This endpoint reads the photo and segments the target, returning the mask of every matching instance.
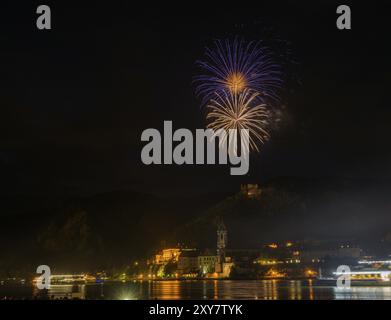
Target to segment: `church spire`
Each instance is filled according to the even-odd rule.
[[[227,244],[227,230],[223,220],[221,216],[218,221],[217,230],[217,254],[222,260],[223,262],[225,255],[225,251]]]

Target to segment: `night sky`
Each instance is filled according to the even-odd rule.
[[[384,4],[371,2],[352,4],[352,30],[339,31],[336,27],[336,6],[349,2],[314,1],[259,1],[255,4],[238,2],[236,6],[189,3],[178,6],[138,8],[129,1],[92,2],[88,5],[73,1],[50,3],[52,14],[52,30],[40,31],[35,27],[37,3],[21,2],[1,2],[0,53],[1,64],[0,117],[0,190],[3,195],[82,195],[124,189],[141,189],[158,194],[194,193],[223,190],[238,190],[240,182],[264,181],[283,176],[306,177],[338,177],[361,180],[388,181],[391,177],[391,110],[389,100],[391,61],[388,12]],[[149,128],[163,129],[163,120],[172,120],[175,128],[205,128],[205,116],[200,108],[200,101],[194,94],[192,79],[197,72],[196,60],[202,58],[206,46],[210,46],[214,40],[234,37],[283,44],[274,50],[285,57],[284,71],[287,79],[284,90],[282,121],[260,154],[252,157],[249,174],[244,177],[231,177],[228,166],[144,166],[140,159],[142,130]]]

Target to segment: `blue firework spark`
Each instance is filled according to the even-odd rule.
[[[223,94],[228,91],[234,94],[238,94],[245,89],[251,90],[259,93],[258,97],[265,103],[270,104],[279,100],[278,92],[282,85],[282,75],[279,65],[274,62],[272,52],[258,42],[247,42],[236,38],[233,40],[215,40],[213,48],[206,48],[205,56],[205,60],[196,61],[202,72],[194,78],[195,89],[196,95],[202,99],[202,105],[204,105],[218,94]]]

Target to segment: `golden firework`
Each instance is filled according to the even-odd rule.
[[[211,99],[207,107],[209,111],[206,118],[211,121],[207,126],[215,131],[222,129],[227,132],[231,129],[235,129],[240,133],[242,129],[248,129],[250,149],[259,152],[259,146],[269,139],[269,135],[267,129],[269,115],[265,104],[256,99],[259,93],[245,88],[240,93],[236,93],[232,90],[222,93],[216,93],[216,98]]]
[[[235,94],[239,93],[246,88],[247,84],[247,83],[246,79],[244,75],[238,72],[234,72],[229,74],[225,80],[225,84],[229,91]]]

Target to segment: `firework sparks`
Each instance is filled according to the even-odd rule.
[[[245,89],[237,94],[231,91],[225,91],[221,93],[216,93],[214,99],[211,99],[207,107],[208,110],[207,119],[211,121],[207,126],[215,131],[222,129],[226,132],[230,129],[236,129],[239,133],[241,129],[247,129],[249,134],[249,143],[250,149],[259,152],[259,146],[269,139],[269,135],[266,129],[267,128],[269,115],[265,104],[262,103],[257,100],[259,93],[248,89]]]
[[[250,89],[259,93],[258,98],[264,103],[272,101],[278,101],[278,91],[282,84],[281,73],[278,65],[274,63],[270,51],[266,48],[261,46],[259,42],[250,42],[247,44],[242,40],[236,39],[232,41],[228,40],[223,41],[217,40],[213,49],[206,48],[206,60],[197,62],[204,74],[196,76],[194,80],[196,87],[196,94],[202,98],[202,104],[204,105],[214,97],[215,93],[222,94],[227,90],[234,94],[238,94],[245,89]]]

